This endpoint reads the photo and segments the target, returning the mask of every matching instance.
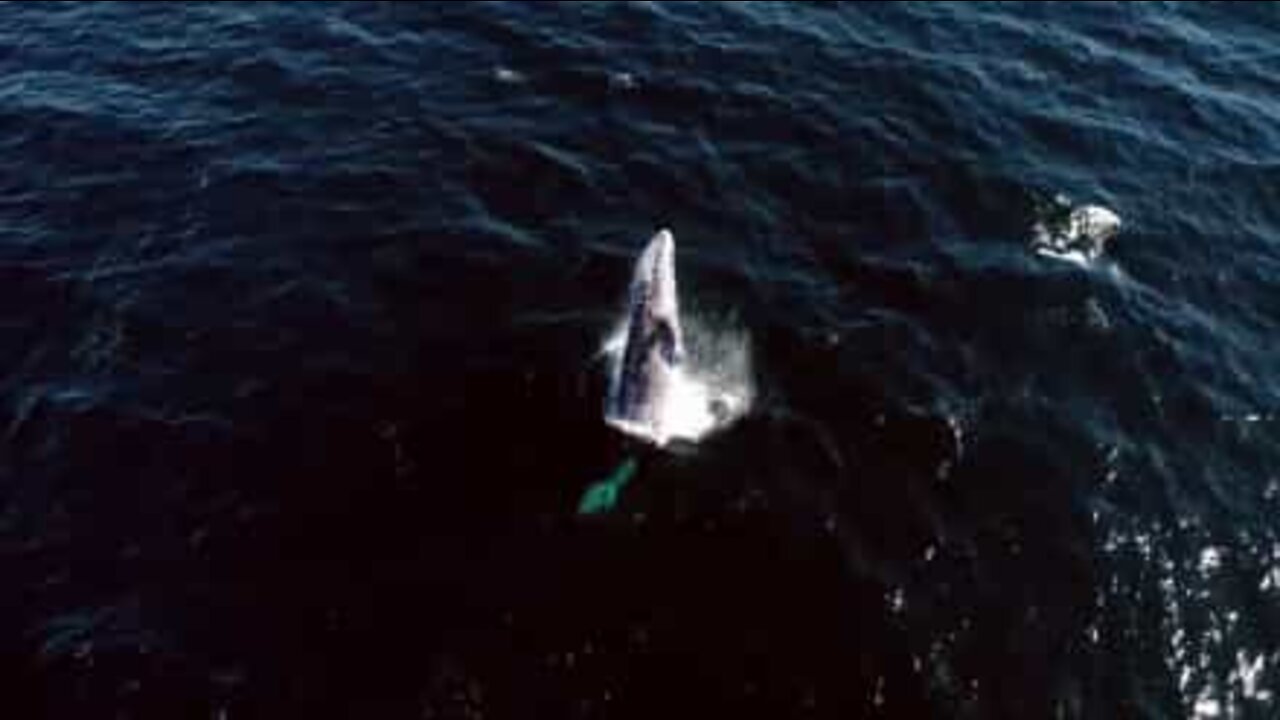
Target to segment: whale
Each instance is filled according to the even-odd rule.
[[[672,428],[668,427],[669,407],[676,400],[677,384],[686,353],[680,318],[675,268],[675,241],[671,232],[664,228],[653,235],[635,263],[629,289],[622,349],[614,368],[606,401],[605,418],[609,424],[625,432],[664,445],[671,435]]]

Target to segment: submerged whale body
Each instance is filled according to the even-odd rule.
[[[636,263],[630,289],[624,343],[612,379],[606,410],[606,419],[616,427],[651,440],[664,445],[672,432],[666,421],[678,380],[677,375],[685,354],[683,336],[679,316],[674,263],[674,238],[668,230],[662,229],[654,236]]]

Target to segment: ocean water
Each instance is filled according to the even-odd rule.
[[[1280,711],[1280,12],[1274,4],[491,3],[3,4],[0,17],[0,715],[17,718],[495,717],[1274,718]],[[676,234],[682,307],[697,323],[748,341],[755,393],[751,414],[698,444],[663,453],[636,446],[604,425],[601,344],[616,324],[634,256],[660,226]],[[1064,262],[1033,251],[1033,228],[1062,204],[1099,204],[1123,218],[1122,231],[1091,262]],[[609,513],[578,515],[582,492],[630,459],[638,470]]]

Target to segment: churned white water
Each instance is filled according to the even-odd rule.
[[[681,317],[686,356],[674,375],[668,399],[652,423],[635,423],[605,414],[605,422],[625,433],[661,447],[672,441],[696,442],[731,425],[749,412],[755,395],[750,360],[750,339],[746,331],[728,325],[714,326],[695,317]],[[628,329],[624,318],[606,338],[600,350],[606,360],[611,394],[616,390]]]
[[[1119,216],[1108,208],[1097,205],[1076,205],[1067,197],[1059,195],[1046,207],[1032,229],[1031,248],[1039,255],[1072,263],[1084,268],[1090,268],[1102,258],[1108,244],[1121,230],[1122,222]]]

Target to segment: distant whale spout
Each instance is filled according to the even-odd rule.
[[[661,445],[665,443],[671,430],[665,426],[666,410],[676,389],[677,374],[685,354],[676,287],[674,237],[664,229],[655,234],[635,264],[630,290],[624,344],[611,381],[606,410],[606,421],[620,429],[649,438]]]

